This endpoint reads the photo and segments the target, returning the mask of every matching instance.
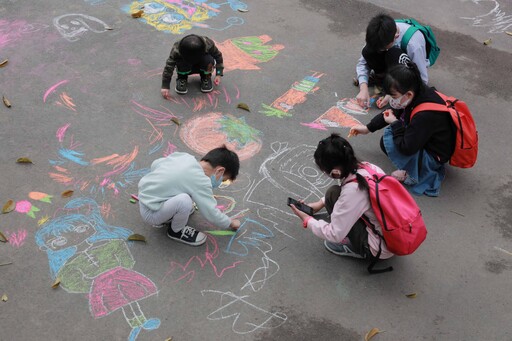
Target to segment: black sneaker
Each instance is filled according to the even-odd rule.
[[[176,81],[176,85],[175,89],[176,93],[181,94],[186,94],[188,91],[187,83],[188,83],[186,78],[178,78]]]
[[[185,228],[175,233],[169,225],[167,232],[168,237],[174,240],[193,246],[198,246],[204,244],[206,241],[207,237],[204,233],[197,231],[193,228],[189,226],[185,226]]]
[[[203,78],[201,78],[201,91],[204,93],[208,93],[212,91],[213,89],[213,84],[211,79],[211,75]]]

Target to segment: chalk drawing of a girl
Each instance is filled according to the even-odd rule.
[[[51,277],[60,279],[62,288],[70,293],[88,293],[90,312],[94,318],[100,318],[120,309],[123,313],[126,320],[132,329],[127,340],[135,340],[142,329],[147,330],[157,329],[160,325],[160,320],[155,318],[147,319],[141,309],[138,302],[157,293],[157,289],[154,283],[144,275],[133,270],[135,262],[125,241],[132,232],[125,228],[108,225],[102,218],[98,205],[92,198],[77,198],[68,202],[63,209],[58,211],[55,218],[45,223],[35,236],[36,242],[40,249],[47,252]]]

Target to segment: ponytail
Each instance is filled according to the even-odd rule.
[[[416,64],[409,59],[405,59],[403,63],[394,66],[390,68],[383,82],[383,87],[386,94],[390,94],[394,92],[397,92],[404,95],[406,92],[411,91],[416,95],[424,92],[426,87],[421,77],[421,74]]]

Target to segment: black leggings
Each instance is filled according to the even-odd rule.
[[[214,61],[213,55],[205,54],[201,59],[197,61],[197,63],[192,64],[185,60],[180,60],[176,62],[176,67],[178,78],[187,78],[191,74],[200,74],[202,78],[206,75],[210,75],[213,69]]]
[[[353,251],[362,256],[366,258],[371,254],[369,249],[368,240],[368,232],[366,228],[366,224],[360,217],[356,222],[351,229],[347,236],[351,243],[353,247]],[[329,188],[326,193],[325,198],[325,207],[329,215],[331,215],[335,204],[339,197],[341,192],[341,186],[335,185]]]

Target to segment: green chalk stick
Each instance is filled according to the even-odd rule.
[[[211,230],[213,231],[206,231],[204,232],[208,233],[212,235],[223,236],[228,236],[235,235],[236,231],[217,230]]]
[[[130,198],[130,202],[135,204],[137,201],[136,200],[132,198],[131,200]]]

